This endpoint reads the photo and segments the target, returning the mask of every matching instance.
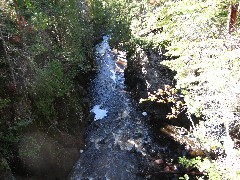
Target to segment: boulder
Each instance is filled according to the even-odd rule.
[[[164,89],[165,84],[166,85],[174,85],[174,77],[175,73],[171,71],[168,67],[164,66],[159,63],[167,58],[167,57],[164,56],[164,49],[160,52],[156,52],[150,49],[146,50],[142,49],[143,48],[138,47],[128,61],[127,70],[126,68],[125,75],[126,83],[130,88],[133,93],[138,100],[141,98],[146,98],[147,96],[147,92],[151,92],[155,91],[160,88]]]

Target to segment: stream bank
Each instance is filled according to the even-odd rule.
[[[21,46],[15,46],[16,52],[11,52],[11,58],[17,58],[14,64],[16,85],[13,83],[9,72],[9,65],[4,61],[0,61],[0,100],[8,99],[6,104],[0,107],[1,132],[0,137],[0,179],[12,179],[13,177],[17,179],[66,179],[72,167],[79,156],[79,150],[83,148],[85,144],[85,134],[89,116],[90,103],[86,91],[88,85],[89,74],[77,74],[72,84],[71,90],[60,97],[55,96],[51,106],[55,111],[54,117],[49,118],[43,115],[36,106],[37,98],[32,86],[39,77],[37,73],[32,71],[31,62],[25,57],[18,56],[17,52],[23,51]],[[56,87],[44,86],[43,93],[48,88],[56,92]],[[0,41],[0,52],[4,52],[3,47],[3,41]],[[69,71],[72,67],[65,63],[64,68]],[[42,82],[46,83],[49,77],[44,77]],[[46,54],[37,57],[42,60]],[[49,63],[43,65],[47,69]],[[47,96],[42,96],[42,100]]]
[[[151,49],[143,49],[138,46],[135,50],[134,54],[130,56],[128,63],[127,69],[125,71],[126,84],[137,102],[140,102],[141,99],[147,99],[150,93],[156,92],[160,89],[164,90],[166,85],[173,87],[175,86],[175,81],[174,77],[176,72],[171,71],[168,67],[161,64],[160,63],[165,60],[171,58],[165,55],[166,51],[163,47],[162,50],[155,51]],[[164,124],[168,124],[173,125],[184,127],[188,130],[192,124],[186,116],[184,111],[179,114],[177,118],[170,119],[166,118],[166,117],[171,110],[171,107],[167,104],[150,101],[144,101],[143,103],[139,103],[140,107],[142,111],[146,111],[149,116],[149,119],[154,122],[160,127]],[[180,95],[179,98],[183,101]]]
[[[191,118],[187,117],[186,113],[186,109],[184,109],[174,118],[167,118],[167,116],[171,111],[171,103],[161,103],[154,101],[149,101],[151,100],[140,102],[144,99],[148,99],[149,93],[155,93],[160,89],[165,90],[167,84],[171,87],[175,87],[175,72],[171,71],[168,67],[161,64],[162,61],[167,60],[171,60],[171,58],[165,55],[166,51],[163,47],[161,50],[143,49],[137,46],[134,53],[130,56],[127,67],[125,71],[125,81],[129,90],[135,99],[139,104],[141,111],[146,112],[147,116],[147,122],[150,127],[154,137],[155,141],[161,145],[168,144],[168,149],[173,152],[175,152],[175,160],[177,161],[177,156],[181,156],[186,155],[190,157],[203,156],[210,153],[202,149],[199,145],[195,140],[188,137],[188,132],[194,124],[198,124],[198,119],[193,116]],[[178,98],[183,102],[185,101],[178,93]]]
[[[12,154],[8,160],[13,176],[18,180],[29,178],[30,179],[66,179],[74,164],[79,156],[79,150],[84,148],[86,127],[88,123],[89,115],[89,100],[86,96],[85,87],[82,85],[83,77],[78,76],[82,79],[80,81],[76,79],[76,85],[71,93],[61,98],[59,98],[53,103],[56,110],[56,115],[52,122],[44,121],[40,124],[37,122],[30,123],[27,127],[22,129],[18,136],[19,140],[9,149]],[[21,103],[23,109],[28,109],[28,112],[33,112],[33,105],[28,98],[29,104]],[[24,113],[17,108],[21,105],[20,104],[16,104],[13,112],[17,112],[21,115]],[[30,119],[34,115],[29,115]],[[89,77],[85,77],[86,80]]]
[[[126,54],[120,51],[113,53],[108,44],[109,36],[104,36],[102,43],[96,45],[96,61],[98,68],[95,77],[92,81],[90,91],[91,97],[91,104],[92,110],[91,123],[87,131],[86,146],[81,152],[80,157],[69,176],[68,179],[74,180],[81,179],[153,179],[157,178],[170,179],[178,179],[179,175],[177,161],[177,157],[185,153],[184,147],[166,136],[162,135],[157,139],[153,133],[148,121],[148,116],[139,108],[138,103],[127,90],[125,85],[124,70],[126,59]]]
[[[89,101],[86,91],[91,69],[93,68],[92,48],[94,39],[90,19],[88,3],[84,0],[80,1],[19,1],[11,1],[3,0],[0,4],[0,21],[1,19],[0,28],[0,179],[38,179],[66,179],[69,173],[79,156],[79,150],[83,148],[85,144],[85,134],[86,128],[89,118]]]

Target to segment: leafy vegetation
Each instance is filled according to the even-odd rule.
[[[1,131],[0,138],[1,145],[0,152],[1,154],[6,157],[9,158],[11,150],[11,148],[14,146],[12,145],[16,143],[20,140],[21,134],[21,132],[32,123],[32,120],[28,119],[22,119],[15,123],[14,123],[9,127],[8,127],[2,123],[0,123],[0,133]],[[1,119],[3,123],[3,121],[5,119]]]
[[[218,179],[231,179],[238,178],[239,176],[239,172],[237,171],[234,172],[230,167],[226,168],[225,169],[222,165],[224,162],[217,160],[212,160],[208,158],[204,158],[198,157],[192,159],[188,159],[185,157],[180,157],[179,159],[179,163],[184,166],[184,167],[189,169],[194,167],[205,173],[205,174],[208,178],[209,179],[217,180]],[[232,175],[231,176],[227,176],[230,174]],[[230,173],[235,173],[233,174]]]
[[[0,99],[0,109],[1,109],[7,106],[10,102],[10,100],[8,99]]]
[[[46,69],[39,69],[37,72],[36,79],[33,84],[33,92],[35,96],[35,98],[37,110],[39,112],[46,117],[51,118],[56,114],[54,107],[54,100],[57,98],[62,97],[73,89],[72,84],[69,80],[69,79],[64,76],[64,73],[62,68],[60,62],[56,61],[51,61]]]
[[[210,179],[236,179],[239,169],[237,162],[239,159],[238,150],[239,146],[236,134],[232,133],[232,129],[238,129],[239,125],[239,114],[238,110],[239,102],[238,97],[239,93],[240,73],[239,63],[240,58],[239,49],[239,17],[235,16],[236,20],[234,24],[229,25],[232,17],[229,8],[238,7],[237,1],[226,1],[222,0],[206,1],[189,1],[185,0],[179,1],[173,1],[163,0],[156,3],[152,9],[148,7],[141,20],[135,19],[132,25],[134,38],[139,45],[145,48],[153,48],[157,51],[161,52],[162,46],[168,50],[166,55],[172,59],[161,62],[177,73],[175,77],[177,81],[176,88],[180,90],[184,97],[188,110],[188,114],[193,114],[201,119],[200,123],[194,125],[193,130],[189,132],[189,136],[197,139],[202,147],[208,151],[214,151],[218,147],[222,153],[216,152],[218,156],[216,162],[210,162],[215,167],[219,167],[213,170],[212,166],[207,169],[205,169]],[[204,167],[202,161],[195,161],[194,159],[187,162],[195,164],[199,169]],[[234,26],[234,31],[229,30],[229,26]]]
[[[164,104],[167,104],[170,110],[166,116],[167,119],[170,119],[177,118],[180,113],[185,110],[184,102],[181,99],[177,93],[177,91],[175,88],[171,88],[171,86],[167,85],[165,85],[165,89],[158,89],[157,93],[156,90],[153,94],[149,93],[147,99],[140,99],[140,102],[138,103],[142,103],[147,101],[151,101]]]
[[[58,117],[56,106],[56,101],[69,95],[74,89],[74,81],[77,75],[87,73],[92,69],[93,65],[92,61],[93,57],[93,28],[87,11],[88,7],[85,4],[75,0],[59,1],[42,1],[16,0],[12,1],[4,0],[0,2],[0,13],[1,17],[0,32],[0,50],[1,54],[0,81],[1,85],[0,92],[0,147],[0,153],[7,159],[12,158],[12,151],[16,152],[15,148],[21,138],[22,133],[28,129],[30,124],[36,126],[42,125],[44,127],[53,125]],[[79,101],[80,97],[76,97],[73,101],[77,101],[78,105],[76,109],[81,105]],[[69,121],[67,114],[65,121]],[[79,114],[79,121],[81,121],[81,117]],[[73,112],[75,107],[71,107]]]
[[[132,15],[131,10],[133,5],[131,0],[119,0],[121,1],[113,0],[88,0],[89,5],[90,9],[90,16],[93,24],[94,30],[94,37],[98,37],[104,34],[111,34],[111,42],[112,46],[120,46],[123,42],[125,46],[130,41],[131,35],[130,27],[131,23]]]
[[[218,0],[204,0],[200,1],[194,0],[154,0],[88,0],[84,1],[72,0],[59,1],[41,0],[16,0],[12,1],[4,0],[0,2],[1,23],[0,28],[1,35],[0,46],[1,57],[0,64],[0,114],[7,115],[3,111],[10,112],[14,107],[27,106],[23,108],[15,108],[16,117],[2,116],[0,127],[0,138],[1,144],[10,144],[18,140],[18,132],[29,124],[36,121],[53,123],[52,119],[57,115],[55,104],[58,99],[68,96],[74,89],[74,80],[77,75],[89,72],[93,66],[93,53],[94,41],[99,39],[104,34],[111,34],[111,45],[126,49],[131,53],[136,46],[153,49],[160,52],[163,48],[168,50],[166,56],[170,58],[162,63],[177,73],[175,77],[177,81],[176,87],[184,96],[185,105],[178,101],[178,97],[174,88],[159,89],[156,93],[151,95],[148,100],[157,101],[161,103],[170,103],[172,108],[168,118],[175,118],[186,104],[189,113],[201,118],[200,124],[195,124],[189,135],[197,139],[203,148],[209,151],[220,149],[217,160],[196,158],[189,160],[185,158],[180,158],[180,163],[186,166],[193,166],[207,173],[210,179],[233,179],[238,177],[239,168],[237,162],[239,158],[239,138],[234,132],[239,131],[239,98],[240,78],[239,16],[232,21],[227,8],[238,8],[238,1]],[[5,155],[9,148],[1,146],[1,152]]]

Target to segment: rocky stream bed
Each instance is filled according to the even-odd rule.
[[[177,163],[177,157],[188,153],[184,147],[184,139],[182,144],[173,140],[175,136],[182,136],[183,132],[180,127],[176,128],[175,126],[164,123],[153,123],[151,114],[155,111],[142,107],[142,110],[138,105],[138,98],[144,97],[150,87],[149,84],[152,83],[152,89],[156,88],[157,84],[161,86],[172,81],[169,70],[157,67],[153,68],[157,62],[150,62],[146,55],[136,55],[135,60],[128,67],[127,72],[125,69],[127,65],[126,54],[120,51],[112,51],[108,44],[109,36],[104,36],[102,42],[96,46],[96,58],[98,69],[94,78],[90,89],[92,110],[92,121],[88,129],[85,149],[82,148],[79,160],[75,165],[68,179],[74,180],[81,179],[157,179],[161,178],[168,179],[178,179],[179,176],[183,176],[185,172],[181,170]],[[124,74],[124,70],[127,74],[125,76],[127,78],[128,88],[126,88]],[[150,68],[149,74],[145,73]],[[157,109],[160,114],[162,109]],[[137,61],[140,57],[142,61]],[[130,69],[132,64],[134,68]],[[140,64],[133,64],[136,62]]]

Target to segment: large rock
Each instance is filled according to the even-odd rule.
[[[17,151],[18,157],[13,160],[13,163],[16,162],[14,169],[14,171],[18,176],[19,179],[26,178],[26,175],[34,179],[66,179],[73,166],[78,159],[80,150],[84,148],[85,144],[85,134],[89,116],[89,99],[82,97],[87,95],[84,88],[78,85],[73,92],[55,101],[54,106],[56,110],[56,116],[52,119],[47,121],[43,119],[40,124],[36,122],[25,130],[17,146]]]
[[[165,85],[169,85],[174,88],[175,83],[174,76],[175,72],[171,71],[168,67],[161,64],[161,60],[162,61],[170,58],[165,56],[165,52],[164,48],[161,50],[156,51],[149,49],[143,49],[138,47],[128,61],[128,65],[125,74],[126,83],[130,89],[130,90],[138,102],[141,98],[146,99],[148,96],[148,92],[153,93],[159,89],[165,89]],[[171,103],[160,103],[149,101],[145,101],[139,105],[141,106],[142,110],[147,112],[148,115],[150,115],[152,120],[160,125],[164,122],[170,124],[182,126],[189,128],[191,124],[187,118],[184,111],[176,118],[170,120],[165,117],[171,112],[171,107],[172,107]]]
[[[138,47],[128,62],[128,66],[125,72],[125,74],[126,82],[131,89],[132,91],[138,99],[147,97],[147,92],[151,92],[155,91],[160,88],[164,89],[165,84],[166,85],[173,85],[174,83],[174,72],[172,72],[169,68],[159,63],[167,58],[164,54],[164,50],[161,51],[163,52],[153,52],[155,51],[149,49],[147,50],[141,49],[143,48]]]
[[[152,93],[160,88],[163,89],[165,85],[173,85],[173,81],[174,73],[169,69],[165,66],[159,63],[165,59],[163,53],[165,52],[159,53],[155,52],[151,50],[144,50],[138,47],[128,62],[128,65],[125,74],[126,81],[125,81],[137,100],[139,101],[142,98],[148,98],[148,92]],[[169,107],[165,104],[161,104],[152,102],[144,102],[142,105],[142,109],[155,116],[159,118],[164,119],[169,111]]]
[[[28,175],[44,179],[66,179],[67,176],[73,165],[79,157],[79,149],[81,145],[78,139],[73,136],[68,134],[60,133],[55,137],[51,137],[44,132],[40,132],[34,131],[36,132],[28,133],[24,134],[19,144],[19,157],[22,163],[22,168],[20,169],[25,169]]]

